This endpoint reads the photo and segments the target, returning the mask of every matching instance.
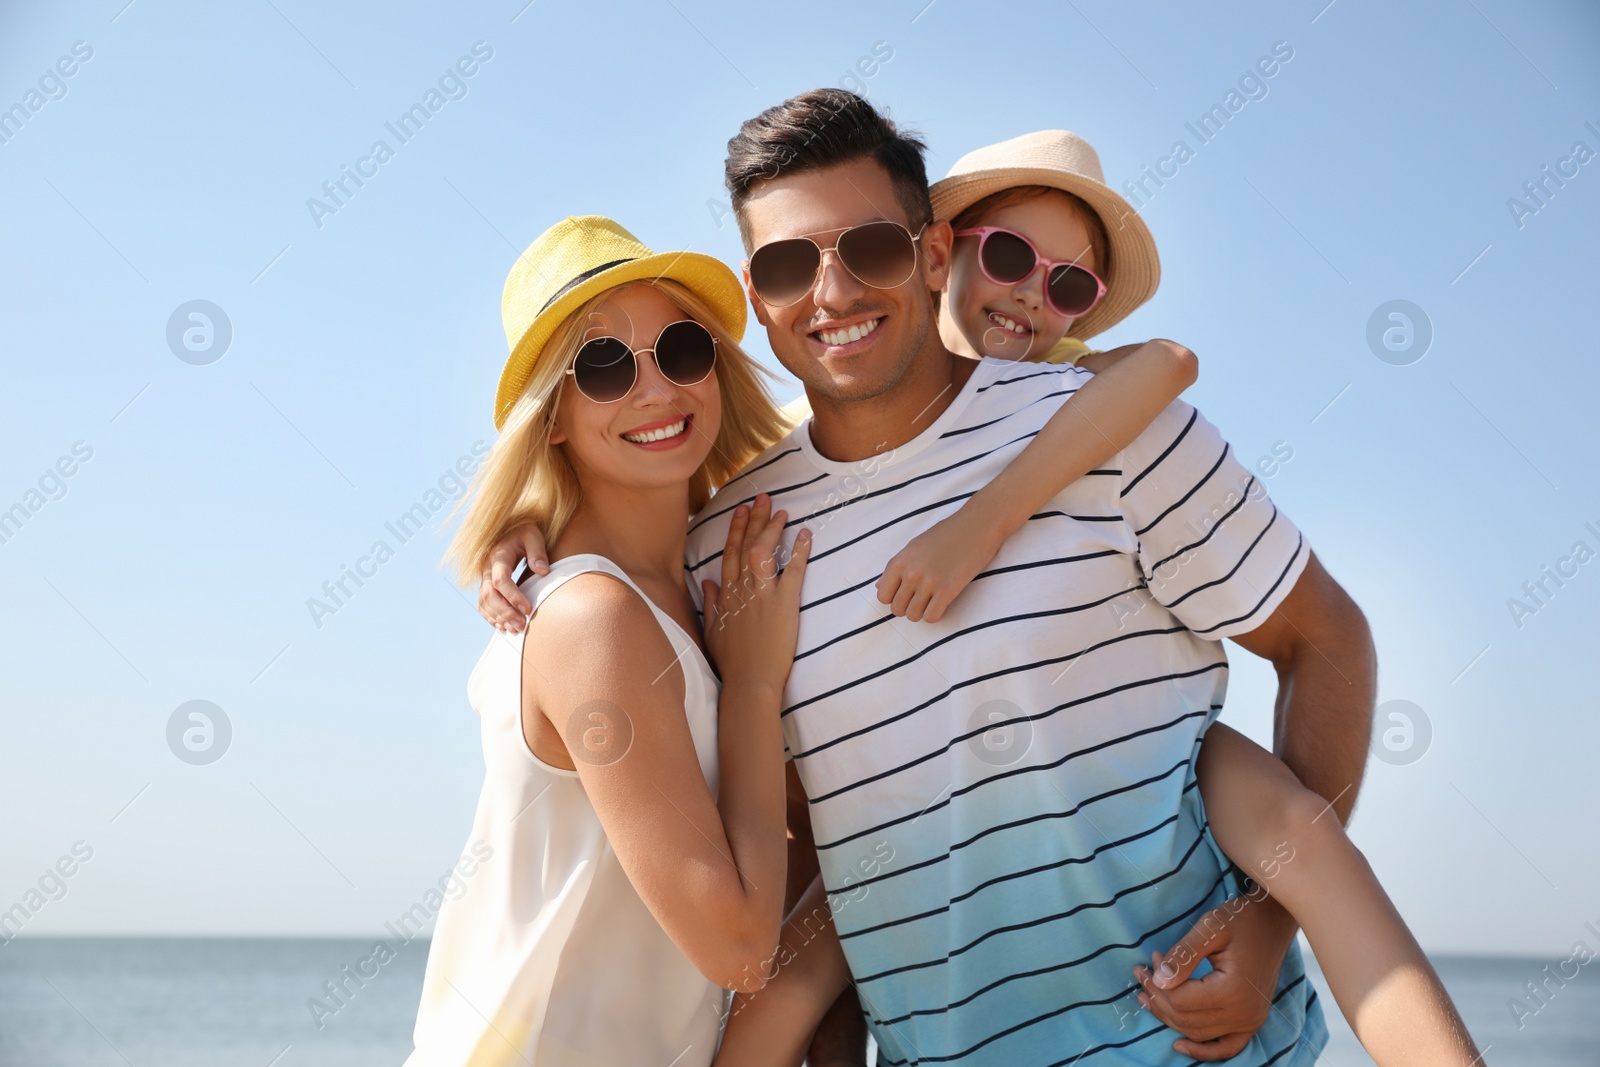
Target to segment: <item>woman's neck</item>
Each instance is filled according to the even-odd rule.
[[[552,547],[552,559],[583,553],[602,554],[633,575],[653,575],[673,581],[682,581],[688,518],[688,488],[686,484],[645,490],[611,484],[582,486],[583,498],[573,518]]]

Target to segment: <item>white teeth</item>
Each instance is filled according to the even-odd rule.
[[[840,346],[851,343],[864,337],[871,333],[881,321],[881,319],[874,319],[834,331],[818,331],[818,337],[826,344],[832,346]]]
[[[998,313],[991,313],[991,321],[1002,328],[1014,333],[1020,335],[1026,332],[1026,328],[1020,324],[1006,316]]]
[[[649,443],[677,436],[686,431],[688,419],[686,418],[674,424],[638,434],[623,434],[624,439],[637,443]]]

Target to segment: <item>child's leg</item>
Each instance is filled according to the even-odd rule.
[[[1236,731],[1215,723],[1204,738],[1196,772],[1212,832],[1225,854],[1254,879],[1295,918],[1305,932],[1341,1010],[1370,1055],[1380,1065],[1445,1065],[1464,1067],[1477,1061],[1477,1050],[1440,980],[1359,850],[1351,843],[1330,804],[1303,785],[1281,761]]]
[[[781,932],[777,972],[758,993],[736,995],[713,1067],[799,1067],[818,1025],[850,981],[848,971],[819,875],[797,902]]]

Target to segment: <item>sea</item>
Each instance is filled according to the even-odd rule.
[[[0,1067],[399,1067],[408,1055],[428,945],[424,938],[408,942],[382,964],[373,961],[374,941],[334,939],[17,938],[0,945]],[[1600,1067],[1600,962],[1566,965],[1564,985],[1547,976],[1562,973],[1563,958],[1440,956],[1433,961],[1490,1065],[1515,1067]],[[1336,1067],[1363,1067],[1372,1063],[1343,1021],[1316,972],[1332,1037],[1320,1063]],[[359,988],[347,980],[336,998],[328,990],[348,969],[370,974]],[[1535,999],[1526,983],[1543,981],[1542,995]]]

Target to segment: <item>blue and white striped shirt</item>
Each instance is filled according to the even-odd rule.
[[[1310,548],[1208,421],[1177,402],[1112,462],[1068,487],[1029,519],[935,625],[897,619],[876,598],[875,584],[891,556],[992,479],[1090,375],[1073,367],[984,359],[940,418],[910,443],[858,464],[828,461],[811,446],[808,421],[751,463],[691,523],[687,555],[695,594],[703,576],[717,581],[730,510],[763,490],[791,515],[785,548],[802,524],[815,534],[805,586],[796,660],[784,694],[784,736],[809,798],[813,830],[840,937],[884,1065],[988,1062],[1013,1066],[1189,1063],[1170,1048],[1176,1035],[1139,1007],[1131,969],[1184,935],[1195,920],[1242,888],[1207,829],[1193,767],[1199,741],[1223,704],[1228,665],[1220,639],[1258,627],[1295,584]],[[1297,948],[1288,953],[1268,1021],[1233,1064],[1310,1065],[1327,1033]]]

